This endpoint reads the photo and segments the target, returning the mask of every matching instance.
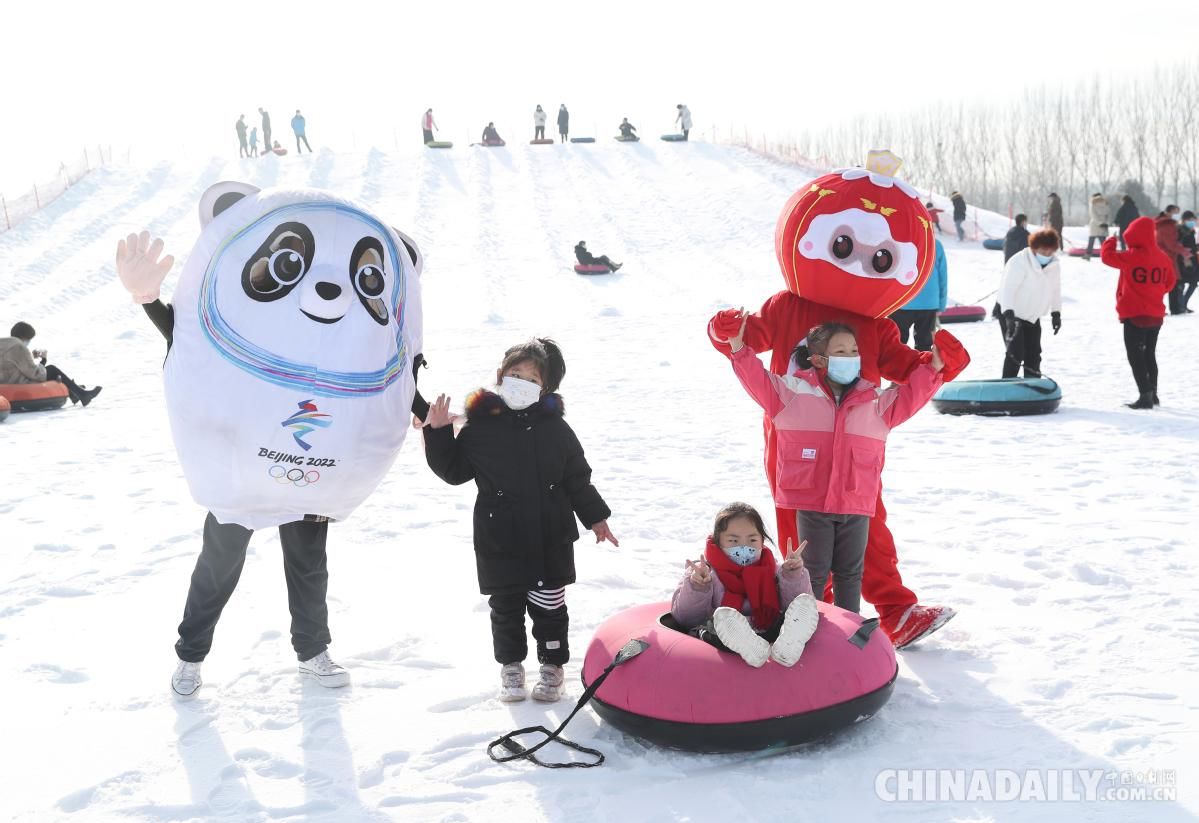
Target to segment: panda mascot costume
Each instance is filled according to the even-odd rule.
[[[410,410],[422,417],[427,409],[414,384],[422,345],[420,288],[421,256],[414,242],[362,206],[320,190],[259,189],[243,183],[221,182],[206,190],[200,201],[201,234],[186,262],[170,305],[158,300],[159,290],[174,261],[147,232],[119,241],[116,263],[119,278],[167,340],[164,380],[169,419],[180,464],[195,501],[208,510],[201,552],[192,576],[176,649],[179,660],[171,686],[179,697],[192,697],[201,685],[200,666],[210,649],[215,626],[238,581],[252,530],[279,527],[292,622],[291,635],[301,674],[329,687],[347,685],[349,674],[329,658],[326,552],[328,521],[345,519],[374,490],[395,460],[407,430]]]
[[[901,344],[896,325],[887,316],[913,298],[927,281],[934,262],[933,224],[915,189],[896,177],[901,161],[888,151],[871,151],[866,167],[837,171],[818,178],[794,194],[785,205],[776,226],[775,249],[787,288],[770,297],[757,313],[749,315],[743,342],[757,352],[772,351],[770,370],[782,376],[808,364],[792,363],[792,355],[814,326],[838,320],[855,328],[861,359],[861,376],[877,385],[883,380],[904,382],[915,367],[932,357]],[[879,613],[881,626],[898,649],[927,636],[955,615],[949,607],[920,605],[915,594],[904,585],[897,567],[898,558],[880,495],[870,528],[863,570],[862,595]],[[943,380],[950,381],[970,363],[968,353],[952,335],[941,329],[934,340],[944,363]],[[707,326],[711,343],[727,356],[731,353],[727,341],[740,330],[741,315],[734,309],[718,312]],[[796,511],[778,509],[779,545],[799,545]],[[764,419],[768,478],[774,487],[774,428],[769,418]]]

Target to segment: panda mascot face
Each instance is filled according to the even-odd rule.
[[[393,461],[403,439],[414,391],[411,360],[421,349],[419,282],[422,260],[416,244],[364,207],[318,190],[260,190],[242,183],[218,183],[201,197],[201,235],[186,263],[174,296],[175,331],[165,370],[168,408],[180,461],[195,498],[221,520],[259,529],[315,514],[343,519],[372,491]]]
[[[927,281],[936,257],[931,220],[916,191],[895,176],[901,161],[889,152],[871,151],[866,168],[845,169],[820,177],[792,196],[784,208],[776,228],[776,253],[789,290],[807,299],[869,317],[885,317],[912,299]]]

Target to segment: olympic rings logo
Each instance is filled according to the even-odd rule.
[[[320,478],[319,472],[312,470],[305,473],[302,469],[296,468],[287,469],[277,464],[270,467],[269,474],[279,483],[290,483],[297,487],[304,487],[317,482]]]

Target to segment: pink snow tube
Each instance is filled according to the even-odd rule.
[[[644,639],[650,648],[613,671],[596,693],[594,705],[599,716],[619,729],[660,745],[703,752],[748,751],[800,744],[871,717],[889,699],[898,670],[893,648],[884,632],[864,627],[860,616],[820,602],[820,621],[799,662],[791,669],[770,661],[760,669],[749,667],[738,656],[723,652],[673,627],[668,602],[634,607],[614,615],[599,626],[587,651],[582,674],[585,687],[595,680],[629,639]]]

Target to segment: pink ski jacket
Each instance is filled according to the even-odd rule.
[[[941,374],[926,363],[911,372],[908,383],[884,390],[862,379],[846,390],[838,404],[814,368],[787,377],[769,373],[750,347],[745,346],[732,356],[733,368],[743,386],[771,419],[776,430],[777,468],[772,491],[777,507],[834,514],[857,514],[874,516],[885,458],[885,441],[891,429],[910,418],[929,401],[942,383]]]

